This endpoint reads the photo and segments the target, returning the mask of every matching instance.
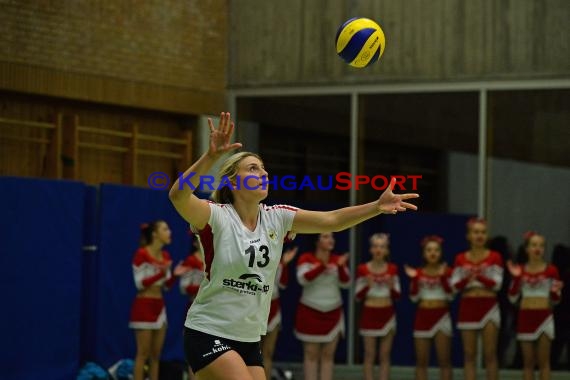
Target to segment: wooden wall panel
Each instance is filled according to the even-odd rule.
[[[273,85],[345,84],[349,83],[483,80],[530,78],[568,78],[570,74],[570,39],[566,21],[570,19],[570,2],[563,0],[474,0],[470,1],[442,0],[425,1],[419,0],[352,1],[348,0],[315,1],[295,0],[285,2],[254,0],[245,8],[238,2],[231,2],[230,67],[229,85],[234,88]],[[356,69],[347,65],[335,54],[334,39],[338,26],[347,19],[355,16],[368,17],[377,20],[383,27],[387,40],[384,55],[378,63],[366,69]]]
[[[190,164],[192,151],[188,135],[195,124],[195,118],[172,114],[108,106],[99,106],[90,104],[0,92],[0,175],[7,175],[74,179],[93,184],[104,182],[130,184],[147,187],[147,176],[156,171],[164,172],[173,177],[178,170]],[[60,158],[63,171],[59,176],[46,166],[51,158],[48,144],[42,145],[32,142],[12,141],[11,137],[49,140],[53,131],[34,128],[27,128],[20,125],[11,126],[1,122],[3,120],[20,120],[30,122],[48,122],[56,119],[57,115],[62,115],[63,150]],[[157,151],[180,156],[184,153],[190,158],[166,158],[139,154],[134,158],[135,167],[129,166],[128,154],[131,147],[132,139],[127,137],[90,133],[84,128],[102,129],[116,133],[132,133],[135,124],[139,138],[146,136],[157,136],[165,141],[138,140],[136,148],[140,153]],[[93,146],[116,146],[118,151],[93,149]],[[77,128],[78,138],[67,133],[67,128]],[[80,142],[75,150],[68,144],[76,139]],[[172,139],[179,144],[168,143]]]

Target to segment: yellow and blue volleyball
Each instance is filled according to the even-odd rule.
[[[361,68],[366,67],[374,63],[382,56],[385,46],[385,36],[383,31],[379,25],[372,19],[355,17],[348,20],[341,25],[338,29],[335,40],[337,53],[345,62],[354,67]]]

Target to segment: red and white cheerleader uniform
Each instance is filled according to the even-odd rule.
[[[350,275],[348,269],[345,265],[338,265],[339,256],[331,255],[327,264],[322,263],[313,253],[305,253],[298,259],[297,270],[297,279],[303,287],[301,299],[297,310],[294,334],[300,341],[324,343],[332,341],[339,333],[344,334],[344,319],[341,294],[339,288],[348,288],[350,284]]]
[[[179,287],[181,294],[189,296],[190,301],[189,306],[192,303],[198,292],[201,283],[204,277],[204,263],[197,255],[193,254],[187,257],[182,264],[183,267],[187,268],[187,271],[183,273],[180,277]]]
[[[364,263],[359,265],[357,269],[356,292],[356,299],[360,301],[364,300],[368,297],[379,298],[389,297],[393,300],[399,299],[401,292],[400,283],[397,266],[391,263],[387,265],[387,269],[381,273],[376,273],[371,271],[368,264]],[[364,305],[362,311],[360,322],[359,331],[360,335],[367,336],[381,337],[385,336],[391,331],[396,331],[396,324],[395,311],[393,305],[382,307],[373,307]],[[369,287],[368,277],[373,276],[374,283]]]
[[[497,292],[500,290],[503,279],[503,261],[499,253],[494,251],[490,251],[487,257],[478,263],[474,263],[468,259],[465,252],[457,255],[455,261],[451,279],[451,284],[455,291],[461,291],[473,288],[485,288]],[[472,330],[478,330],[483,328],[488,322],[492,322],[498,327],[500,326],[501,318],[498,302],[496,297],[462,297],[460,302],[457,326],[459,329]]]
[[[557,268],[552,265],[548,265],[543,272],[529,273],[523,269],[521,276],[515,277],[511,282],[509,293],[509,299],[512,303],[516,303],[519,297],[539,297],[550,298],[555,305],[560,301],[561,295],[561,291],[553,292],[552,289],[553,282],[560,281],[559,274]],[[550,339],[554,339],[555,333],[553,315],[551,308],[545,309],[520,309],[518,314],[517,331],[517,339],[523,341],[533,341],[538,339],[544,332]]]
[[[430,275],[426,273],[421,269],[417,269],[417,276],[411,279],[410,292],[410,298],[415,304],[423,300],[443,300],[448,302],[452,300],[453,296],[453,290],[449,282],[451,274],[451,269],[449,269],[442,275]],[[416,338],[434,338],[436,334],[440,331],[448,336],[452,337],[452,324],[448,306],[443,307],[431,308],[418,307],[415,318],[413,336]]]
[[[272,331],[280,325],[282,318],[281,312],[280,297],[279,290],[285,289],[288,283],[289,274],[286,266],[281,262],[280,262],[275,279],[275,282],[272,294],[271,304],[269,313],[267,331],[268,333]]]
[[[169,265],[171,261],[170,255],[165,251],[162,252],[163,260],[156,260],[144,247],[138,249],[134,256],[132,264],[135,284],[138,290],[143,290],[149,287],[158,285],[169,289],[173,284],[174,280]],[[164,302],[162,298],[141,297],[136,297],[132,305],[130,317],[129,327],[135,329],[160,329],[167,321],[165,306]]]

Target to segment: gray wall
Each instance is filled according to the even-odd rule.
[[[273,85],[343,84],[352,83],[515,79],[522,78],[557,78],[570,76],[570,50],[568,22],[570,18],[570,0],[383,0],[287,0],[241,0],[230,2],[229,85],[234,88]],[[337,28],[345,21],[355,15],[376,20],[382,27],[386,36],[386,46],[383,57],[374,66],[364,69],[355,69],[347,65],[336,54],[334,43]]]
[[[506,235],[514,250],[520,244],[524,231],[535,230],[545,235],[547,242],[547,253],[550,254],[554,244],[562,243],[570,246],[570,203],[568,199],[570,192],[570,169],[503,159],[491,159],[488,164],[490,176],[488,198],[488,217],[490,224],[490,235]],[[477,214],[477,175],[478,161],[475,155],[452,152],[448,155],[449,165],[449,212],[454,213]]]

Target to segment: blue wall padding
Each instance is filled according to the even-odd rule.
[[[85,186],[83,241],[82,268],[81,307],[81,329],[80,333],[81,347],[80,359],[82,364],[90,360],[94,356],[95,348],[93,342],[95,342],[97,334],[96,325],[97,297],[98,264],[99,220],[98,187],[92,186]]]
[[[134,332],[128,328],[130,309],[136,294],[131,265],[133,256],[138,247],[140,235],[140,224],[159,219],[166,221],[172,231],[172,244],[164,248],[170,253],[175,265],[186,257],[190,248],[190,238],[188,234],[188,225],[176,212],[168,198],[168,192],[114,185],[103,184],[100,189],[100,210],[98,266],[96,326],[96,335],[94,361],[107,367],[122,358],[134,358],[136,350]],[[169,325],[162,356],[163,360],[183,360],[183,350],[182,335],[187,303],[187,299],[179,293],[177,281],[172,289],[164,294]]]
[[[80,336],[81,258],[84,194],[85,187],[82,183],[2,177],[0,181],[0,209],[2,213],[0,220],[0,233],[2,244],[0,248],[0,281],[4,294],[3,308],[0,314],[1,337],[0,342],[0,369],[2,379],[34,380],[41,379],[70,379],[76,377],[79,366]]]

